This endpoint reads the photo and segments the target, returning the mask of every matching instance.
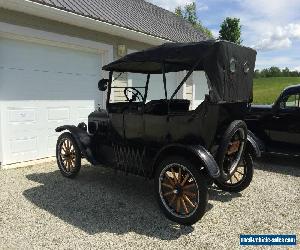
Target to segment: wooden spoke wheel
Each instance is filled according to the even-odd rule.
[[[192,163],[182,158],[174,156],[168,158],[162,162],[156,172],[156,184],[158,193],[158,199],[162,209],[169,219],[170,219],[181,224],[190,225],[196,222],[204,215],[207,203],[207,183],[201,173],[200,168],[196,166]]]
[[[228,180],[223,182],[217,181],[215,183],[219,188],[225,191],[234,192],[239,192],[247,188],[250,184],[252,180],[253,176],[254,169],[253,168],[253,161],[250,153],[246,151],[242,157],[242,158],[237,167]]]
[[[233,175],[236,171],[240,162],[245,149],[247,137],[247,127],[244,121],[233,121],[230,125],[224,134],[219,147],[217,157],[217,161],[220,168],[221,179],[225,181],[229,180]]]
[[[60,170],[63,175],[70,178],[75,177],[79,171],[81,167],[81,154],[76,142],[73,137],[70,133],[64,133],[58,138],[56,150],[57,162]]]
[[[241,157],[243,153],[245,141],[245,136],[244,132],[242,128],[239,128],[233,136],[228,145],[223,164],[223,168],[226,173],[228,177],[233,175],[237,169],[241,159]]]

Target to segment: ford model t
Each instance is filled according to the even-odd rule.
[[[248,186],[252,180],[253,170],[252,157],[259,155],[259,150],[253,138],[248,135],[246,125],[243,120],[252,99],[253,77],[256,55],[254,50],[223,41],[202,41],[204,42],[182,44],[170,43],[128,55],[102,68],[109,72],[109,79],[103,79],[98,83],[100,91],[107,91],[107,101],[106,110],[99,109],[89,115],[88,125],[81,123],[77,127],[68,125],[57,128],[56,132],[69,131],[60,135],[57,144],[57,162],[62,174],[73,179],[78,173],[81,166],[81,159],[85,158],[93,165],[107,166],[128,173],[154,179],[156,195],[161,208],[168,218],[181,224],[191,225],[199,220],[205,213],[208,197],[208,186],[214,184],[224,191],[240,192]],[[195,110],[190,110],[190,100],[176,99],[178,93],[194,71],[205,71],[210,91],[202,102]],[[116,76],[123,72],[144,74],[146,79],[143,87],[125,87],[123,93],[127,100],[123,102],[110,102]],[[166,74],[171,72],[185,72],[185,76],[172,93],[168,93]],[[148,101],[148,91],[158,85],[164,86],[163,99]],[[161,81],[150,83],[151,76],[161,74]]]

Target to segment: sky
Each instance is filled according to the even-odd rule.
[[[250,47],[255,48],[258,52],[256,67],[258,69],[268,68],[272,66],[276,66],[282,68],[288,67],[292,70],[296,70],[300,71],[300,0],[196,0],[197,8],[197,13],[200,21],[213,32],[214,36],[218,37],[220,25],[226,17],[235,17],[240,18],[242,26],[242,36],[243,44]],[[173,12],[176,6],[183,6],[188,3],[193,2],[193,0],[147,0]]]

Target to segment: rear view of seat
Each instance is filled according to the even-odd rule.
[[[167,115],[168,113],[168,104],[170,101],[170,112],[173,113],[184,113],[189,111],[190,101],[188,100],[167,100],[161,99],[163,100],[153,100],[146,104],[145,108],[145,112],[146,114],[161,115]]]

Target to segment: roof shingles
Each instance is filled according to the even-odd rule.
[[[81,15],[129,29],[176,42],[193,42],[205,40],[207,39],[204,34],[197,30],[189,23],[183,19],[175,15],[175,14],[143,0],[71,0],[29,0],[35,2]]]

